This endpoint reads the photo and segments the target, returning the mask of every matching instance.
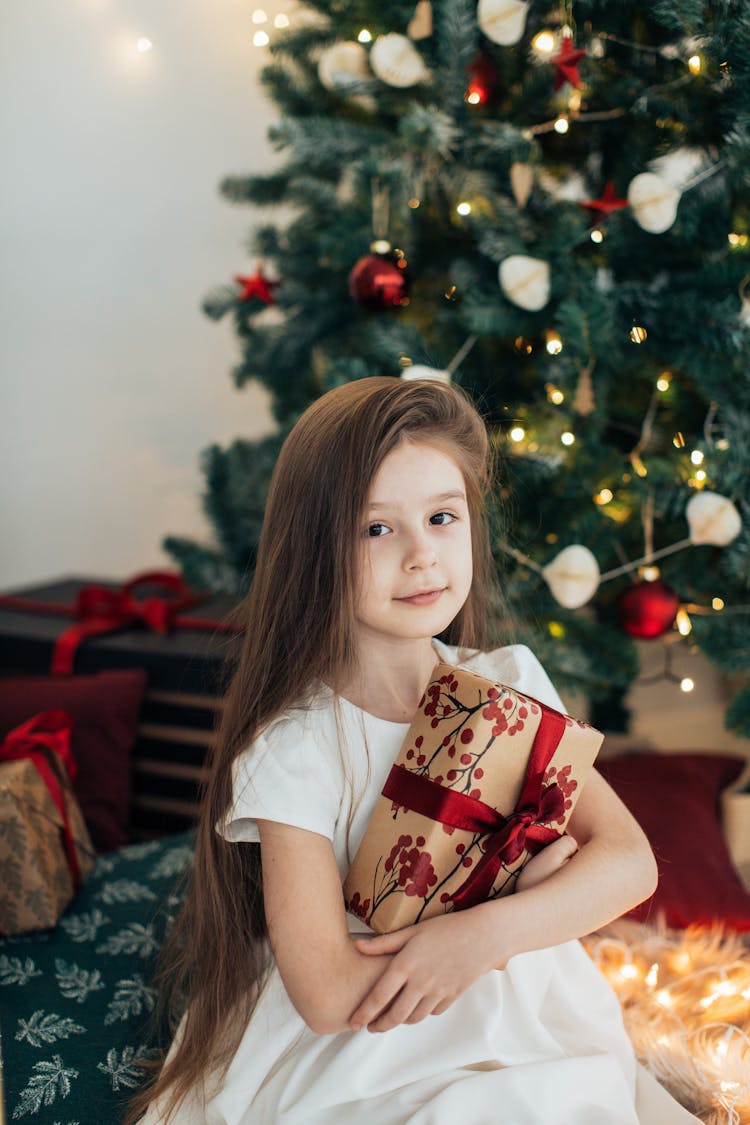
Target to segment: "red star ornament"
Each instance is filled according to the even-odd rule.
[[[617,197],[613,181],[607,181],[602,196],[598,199],[580,201],[580,206],[592,213],[592,225],[596,225],[606,220],[612,212],[628,206],[628,200]]]
[[[567,82],[579,89],[582,85],[578,70],[578,64],[586,53],[584,49],[574,49],[571,35],[567,34],[562,37],[560,53],[551,59],[556,71],[554,86],[555,90],[559,89]]]
[[[234,279],[242,288],[238,296],[239,302],[245,302],[253,298],[258,299],[268,306],[275,303],[273,292],[278,286],[279,282],[270,280],[263,275],[262,270],[259,266],[254,275],[248,277],[237,274]]]

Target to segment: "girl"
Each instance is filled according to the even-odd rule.
[[[305,411],[284,444],[272,480],[254,580],[246,605],[243,650],[225,708],[200,822],[191,890],[168,949],[172,1009],[183,1016],[162,1071],[133,1108],[151,1125],[332,1125],[357,1120],[378,1125],[436,1125],[459,1118],[473,1125],[686,1125],[692,1118],[635,1062],[615,997],[576,939],[620,915],[653,892],[655,863],[639,827],[598,773],[588,779],[568,827],[572,842],[564,837],[534,859],[517,894],[376,937],[344,910],[341,883],[434,665],[439,659],[462,665],[562,708],[549,679],[529,649],[514,645],[483,653],[488,624],[500,611],[483,499],[491,482],[486,431],[481,418],[458,389],[430,382],[367,377],[330,391]]]

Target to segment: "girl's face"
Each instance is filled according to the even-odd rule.
[[[361,527],[359,580],[356,616],[362,641],[374,639],[413,640],[437,635],[451,623],[467,599],[472,581],[471,528],[463,474],[454,460],[434,445],[404,440],[386,456],[372,482]]]

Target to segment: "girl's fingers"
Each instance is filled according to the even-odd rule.
[[[412,926],[401,930],[386,934],[378,935],[374,937],[363,937],[355,939],[354,943],[359,952],[374,955],[383,955],[397,952],[405,945],[412,935]]]
[[[434,1005],[432,1000],[424,997],[404,1022],[408,1024],[416,1024],[431,1014],[437,1014],[433,1009]]]
[[[403,976],[392,974],[388,970],[375,984],[369,993],[350,1017],[349,1024],[350,1029],[355,1031],[367,1026],[386,1010],[404,986],[405,981]]]
[[[368,1031],[373,1032],[382,1032],[387,1031],[401,1024],[410,1022],[410,1018],[423,1001],[421,991],[404,987],[387,1010],[380,1014],[378,1018],[368,1024]]]
[[[440,1015],[447,1011],[453,1002],[452,999],[443,1000],[443,1001],[433,1008],[431,1014],[434,1015]]]

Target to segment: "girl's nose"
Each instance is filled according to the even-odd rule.
[[[406,569],[421,569],[434,565],[438,559],[433,544],[422,534],[415,534],[410,541],[405,555],[404,564]]]

